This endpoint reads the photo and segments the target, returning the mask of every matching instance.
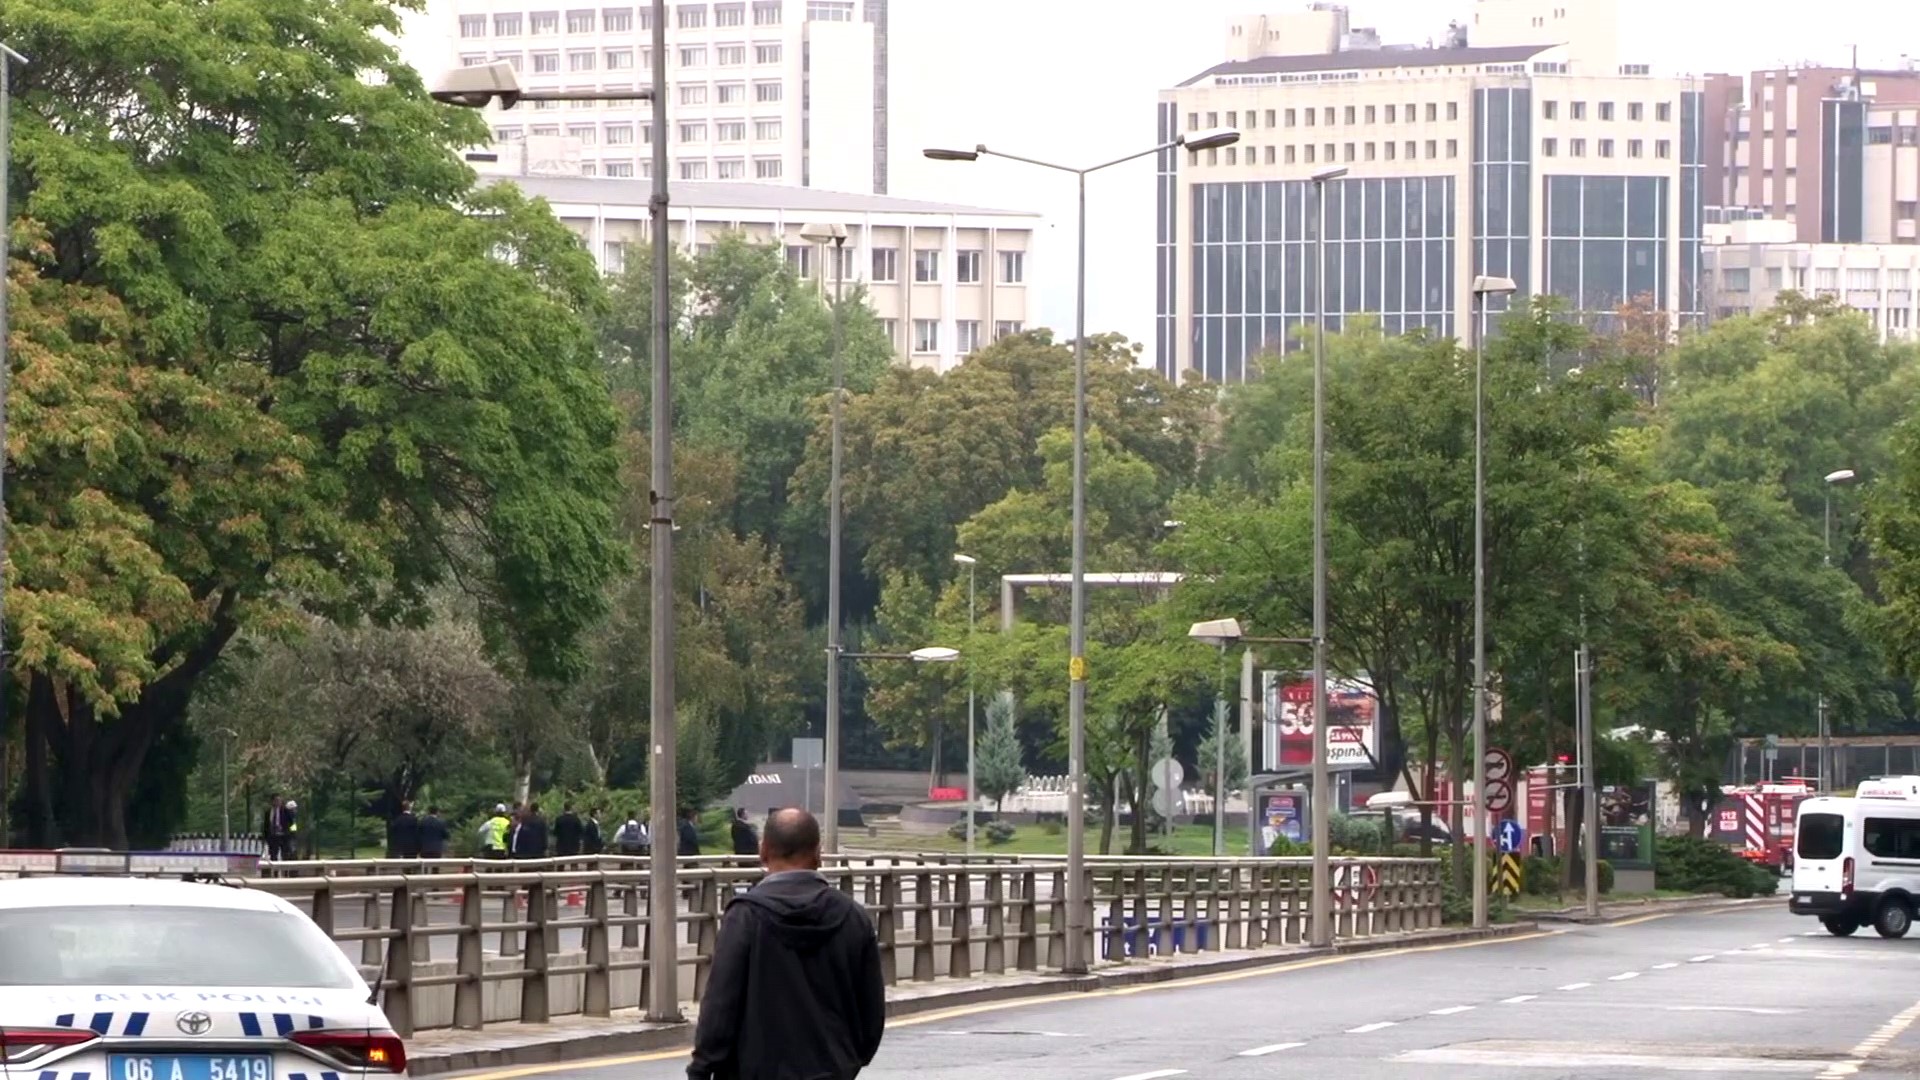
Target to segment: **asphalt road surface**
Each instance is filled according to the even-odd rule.
[[[1920,1075],[1920,940],[1832,939],[1811,922],[1770,906],[1738,913],[1668,917],[1484,943],[1304,962],[1277,969],[1042,1001],[965,1008],[897,1020],[866,1080],[1129,1080],[1327,1077],[1348,1080],[1606,1080],[1662,1076],[1889,1080]],[[469,1080],[540,1075],[562,1080],[666,1080],[684,1075],[684,1054],[661,1053],[469,1075]]]

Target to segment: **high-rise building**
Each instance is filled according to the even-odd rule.
[[[1850,67],[1804,66],[1752,72],[1745,93],[1722,103],[1725,138],[1712,146],[1725,181],[1710,190],[1709,200],[1761,211],[1768,217],[1795,223],[1797,243],[1920,243],[1920,71],[1910,62],[1894,70],[1864,70]]]
[[[1629,302],[1665,309],[1683,323],[1698,319],[1705,79],[1664,76],[1620,56],[1614,0],[1477,0],[1470,21],[1421,46],[1384,45],[1337,4],[1315,4],[1305,13],[1238,18],[1227,28],[1228,60],[1159,95],[1158,128],[1163,141],[1191,131],[1230,126],[1243,134],[1236,147],[1160,155],[1157,195],[1157,364],[1171,378],[1193,369],[1210,379],[1238,381],[1258,352],[1289,347],[1317,315],[1315,174],[1344,167],[1346,176],[1325,182],[1325,291],[1329,328],[1358,313],[1376,316],[1390,334],[1422,328],[1446,336],[1464,332],[1474,275],[1512,277],[1522,294],[1561,295],[1582,315],[1603,321]]]
[[[887,192],[888,98],[888,0],[706,0],[668,4],[667,55],[657,59],[652,52],[652,5],[644,0],[446,0],[447,10],[415,31],[440,36],[445,66],[511,62],[525,89],[549,91],[628,89],[650,87],[655,59],[668,64],[672,131],[667,132],[673,178],[694,181],[740,180],[868,193]],[[565,174],[622,178],[651,175],[652,105],[636,102],[534,103],[486,111],[495,146],[475,153],[482,172],[500,144],[528,140],[542,147],[531,156]],[[419,57],[434,51],[415,46],[408,51]]]

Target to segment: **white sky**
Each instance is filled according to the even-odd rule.
[[[921,147],[986,145],[1070,165],[1096,164],[1153,145],[1156,93],[1223,60],[1226,19],[1237,12],[1304,10],[1301,0],[891,0],[890,106],[893,151],[890,194],[1034,211],[1047,215],[1030,273],[1032,323],[1071,330],[1073,311],[1074,179],[1010,162],[940,163],[921,158]],[[1620,0],[1623,54],[1666,71],[1746,73],[1788,62],[1848,63],[1857,42],[1863,66],[1893,66],[1903,51],[1920,57],[1920,4],[1910,0]],[[1117,330],[1151,346],[1153,312],[1153,165],[1145,159],[1089,178],[1089,327],[1094,332]],[[1450,19],[1470,20],[1471,0],[1346,0],[1355,27],[1374,26],[1389,43],[1440,38]]]

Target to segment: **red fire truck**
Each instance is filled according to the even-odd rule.
[[[1804,780],[1790,778],[1769,783],[1723,786],[1723,801],[1714,809],[1709,831],[1710,838],[1732,848],[1744,858],[1783,874],[1791,870],[1796,810],[1801,801],[1817,793],[1814,785]]]

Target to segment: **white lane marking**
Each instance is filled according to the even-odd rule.
[[[1383,1021],[1362,1025],[1352,1029],[1348,1029],[1347,1034],[1365,1034],[1395,1026],[1397,1022]]]
[[[1640,972],[1635,971],[1631,971],[1608,977],[1608,981],[1625,981],[1639,977]]]
[[[1784,944],[1793,943],[1796,939],[1793,937],[1784,937],[1779,939],[1778,938],[1778,943]]]
[[[1134,1074],[1118,1078],[1116,1080],[1159,1080],[1163,1078],[1188,1074],[1186,1069],[1166,1069],[1156,1071]]]
[[[1666,962],[1660,964],[1652,965],[1651,970],[1661,971],[1674,969],[1679,966],[1678,962]]]
[[[1561,986],[1557,989],[1561,991],[1575,991],[1591,987],[1593,984],[1590,982],[1578,982]]]
[[[1454,1015],[1472,1010],[1476,1006],[1466,1005],[1459,1005],[1433,1010],[1428,1015],[1443,1016]]]
[[[1081,1038],[1085,1036],[1070,1033],[1051,1031],[1006,1030],[940,1030],[925,1032],[930,1036],[967,1037],[989,1036],[994,1037],[1018,1037]]]
[[[1751,950],[1756,951],[1767,950],[1773,948],[1774,942],[1761,942],[1748,947]]]
[[[1539,995],[1527,994],[1504,999],[1501,1003],[1508,1004],[1520,1004],[1532,1001],[1537,999]]]
[[[1819,1075],[1818,1080],[1837,1080],[1854,1075],[1872,1059],[1880,1054],[1890,1042],[1897,1038],[1920,1018],[1920,1001],[1893,1017],[1851,1050],[1849,1060],[1833,1062]]]
[[[1735,1057],[1687,1057],[1642,1053],[1531,1051],[1502,1048],[1478,1049],[1466,1047],[1444,1047],[1409,1052],[1392,1059],[1399,1062],[1519,1068],[1575,1069],[1605,1070],[1605,1075],[1617,1075],[1621,1070],[1632,1069],[1739,1075],[1763,1073],[1796,1073],[1804,1075],[1821,1064],[1817,1062]]]
[[[1304,1042],[1288,1042],[1253,1048],[1240,1052],[1238,1056],[1247,1057],[1260,1057],[1286,1050],[1300,1047],[1306,1045]]]
[[[1705,954],[1689,958],[1688,963],[1701,963],[1710,961],[1715,958],[1716,954]]]

